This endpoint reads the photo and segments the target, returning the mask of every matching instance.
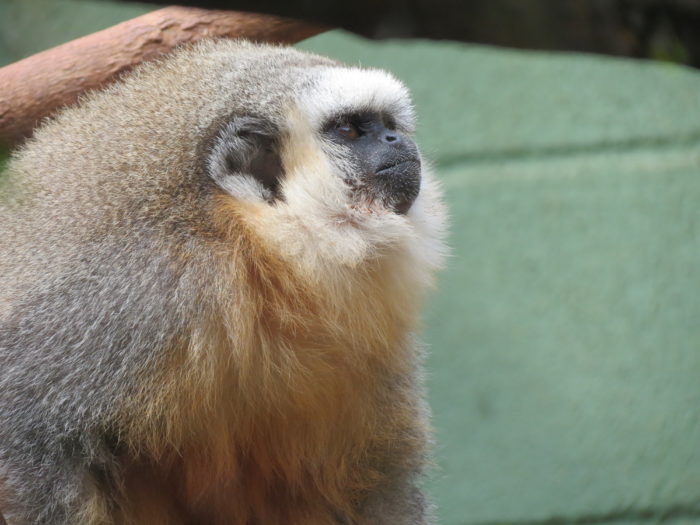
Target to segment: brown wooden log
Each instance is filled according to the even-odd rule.
[[[101,87],[121,73],[144,61],[153,59],[180,44],[208,37],[238,37],[256,41],[291,44],[324,31],[322,27],[298,21],[265,15],[230,11],[218,11],[179,7],[167,7],[39,53],[0,69],[0,145],[6,147],[15,145],[28,136],[39,121],[52,114],[59,108],[75,101],[82,92]]]

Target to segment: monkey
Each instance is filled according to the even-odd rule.
[[[445,213],[440,189],[415,142],[415,113],[407,88],[386,71],[349,65],[291,48],[222,39],[199,41],[137,68],[103,90],[92,92],[42,125],[11,156],[2,186],[0,257],[0,508],[10,525],[189,525],[423,525],[435,522],[432,507],[419,485],[429,461],[430,425],[422,378],[423,347],[418,338],[421,306],[444,259]]]

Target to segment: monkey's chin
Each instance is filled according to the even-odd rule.
[[[391,208],[396,214],[403,215],[407,214],[414,202],[418,195],[418,190],[416,193],[407,198],[402,198],[398,200],[391,205]]]
[[[378,171],[373,178],[370,185],[376,193],[376,197],[380,199],[386,207],[397,214],[404,215],[408,212],[420,192],[421,182],[421,166],[419,161],[407,161]]]

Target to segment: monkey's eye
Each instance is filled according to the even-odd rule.
[[[341,121],[336,124],[334,128],[335,132],[347,139],[357,139],[360,135],[360,130],[357,125],[349,121]]]
[[[335,136],[348,141],[352,141],[371,133],[378,125],[382,125],[380,116],[374,113],[363,113],[350,113],[339,116],[328,124],[325,130],[330,132]]]

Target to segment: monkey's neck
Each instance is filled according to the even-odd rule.
[[[358,497],[373,483],[378,483],[397,466],[389,464],[378,467],[371,460],[376,450],[390,442],[406,462],[420,453],[417,446],[425,429],[416,426],[421,420],[413,389],[416,352],[411,340],[419,295],[404,272],[401,260],[377,259],[360,268],[340,268],[324,276],[301,276],[277,257],[250,257],[245,260],[227,259],[226,278],[212,285],[210,292],[217,295],[210,312],[203,312],[205,320],[171,354],[171,360],[155,375],[144,399],[139,400],[137,413],[150,415],[133,423],[129,433],[136,454],[133,486],[143,488],[145,477],[162,480],[161,492],[172,493],[194,512],[206,501],[218,501],[219,508],[231,508],[229,523],[247,523],[238,517],[274,511],[276,500],[281,510],[323,505],[351,513],[350,499]],[[248,245],[232,253],[244,253],[255,248]],[[294,519],[279,518],[279,523],[294,523]],[[264,523],[278,523],[271,517]]]
[[[404,311],[387,307],[388,293],[379,282],[355,296],[345,296],[336,305],[304,296],[280,298],[281,283],[263,279],[250,286],[275,286],[274,290],[245,294],[249,297],[266,297],[271,301],[285,301],[287,309],[275,310],[281,304],[263,301],[250,306],[251,318],[222,320],[202,334],[206,339],[189,345],[188,353],[175,372],[178,381],[159,384],[161,398],[155,402],[162,415],[151,431],[160,435],[151,442],[160,444],[136,462],[132,482],[126,485],[141,491],[146,484],[179,501],[194,516],[202,512],[202,523],[248,523],[247,519],[262,519],[266,523],[301,523],[312,507],[352,514],[352,502],[398,467],[389,463],[378,467],[370,459],[389,442],[404,462],[421,453],[416,445],[425,429],[416,427],[418,409],[411,390],[414,355],[406,331],[410,320]],[[206,516],[205,508],[216,508],[220,517]]]

